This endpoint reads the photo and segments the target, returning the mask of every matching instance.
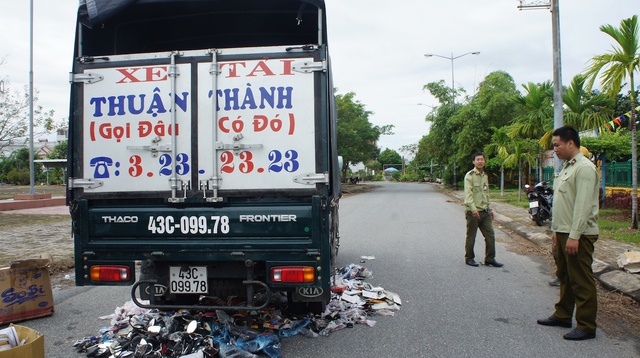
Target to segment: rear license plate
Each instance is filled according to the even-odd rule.
[[[530,202],[529,205],[530,208],[537,208],[539,205],[540,204],[536,201],[532,202]]]
[[[207,272],[207,266],[170,266],[170,274],[169,285],[170,293],[177,294],[199,294],[208,293]]]

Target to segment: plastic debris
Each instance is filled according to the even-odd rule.
[[[640,273],[640,252],[636,251],[628,251],[618,256],[617,263],[620,268],[622,268],[628,272],[635,274]]]
[[[294,316],[283,310],[272,308],[256,311],[193,311],[187,310],[165,311],[142,309],[130,301],[115,309],[114,313],[99,319],[110,319],[111,326],[100,328],[100,336],[89,336],[78,340],[73,346],[77,352],[85,353],[89,357],[119,357],[200,358],[222,357],[229,358],[245,358],[262,357],[281,358],[281,339],[298,335],[310,338],[325,337],[333,333],[358,324],[374,328],[376,322],[371,316],[393,316],[403,303],[398,295],[378,286],[373,286],[365,281],[373,276],[371,271],[360,265],[351,264],[337,271],[332,278],[332,298],[321,315]]]
[[[375,256],[361,256],[360,259],[360,263],[364,263],[368,260],[374,260],[375,258]]]

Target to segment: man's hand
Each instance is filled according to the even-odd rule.
[[[553,232],[551,237],[552,241],[552,248],[555,249],[557,245],[557,239],[556,234],[557,233]]]
[[[472,216],[476,218],[477,219],[481,218],[480,217],[479,213],[477,210],[472,212]]]
[[[578,253],[579,245],[579,240],[578,240],[570,238],[567,240],[566,249],[565,248],[566,252],[569,255],[575,255]]]
[[[489,212],[490,216],[493,221],[494,218],[494,214],[492,210],[490,211]]]

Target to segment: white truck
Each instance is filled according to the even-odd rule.
[[[132,285],[132,298],[138,306],[164,309],[187,308],[263,308],[273,292],[287,292],[290,305],[320,310],[330,300],[330,283],[338,248],[338,203],[341,195],[336,137],[336,113],[327,43],[324,0],[85,0],[79,7],[71,86],[67,200],[74,224],[76,285]],[[230,295],[244,297],[242,304],[218,304]]]

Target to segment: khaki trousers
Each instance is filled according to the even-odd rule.
[[[471,211],[466,211],[467,231],[465,249],[465,261],[471,259],[475,258],[474,249],[477,231],[479,228],[485,239],[485,262],[495,262],[495,235],[490,214],[483,210],[479,211],[480,217],[479,219],[474,218]]]
[[[567,255],[565,250],[569,234],[565,233],[556,233],[557,245],[557,274],[560,281],[560,300],[556,303],[553,317],[559,320],[567,322],[572,320],[575,305],[575,316],[577,324],[577,328],[584,332],[594,332],[597,326],[596,322],[597,310],[597,291],[592,269],[594,243],[598,240],[598,235],[582,235],[579,240],[579,247],[577,255]]]

